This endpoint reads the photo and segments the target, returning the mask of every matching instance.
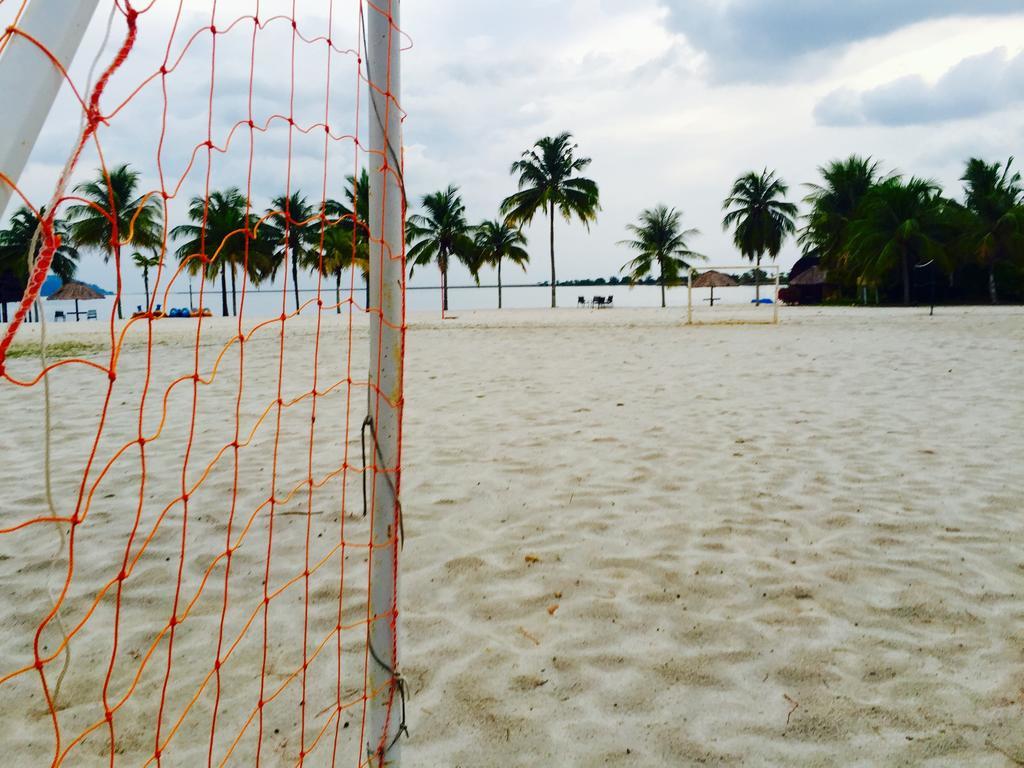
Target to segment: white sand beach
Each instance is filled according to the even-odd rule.
[[[403,494],[407,537],[402,558],[402,660],[410,691],[405,764],[414,768],[534,766],[1008,766],[1024,762],[1024,314],[1021,308],[917,309],[785,309],[782,326],[683,326],[680,310],[514,311],[412,316],[408,338]],[[157,713],[166,678],[162,766],[254,764],[262,668],[270,702],[264,709],[262,764],[328,766],[338,724],[338,765],[357,764],[366,606],[365,544],[359,471],[359,446],[365,387],[353,386],[346,441],[346,379],[365,376],[366,321],[357,317],[350,360],[346,319],[325,316],[318,372],[318,411],[312,467],[308,456],[311,398],[290,402],[312,388],[314,318],[289,321],[282,391],[278,390],[279,326],[262,328],[244,347],[244,386],[239,387],[239,344],[229,346],[211,383],[198,385],[193,431],[193,381],[168,386],[194,371],[192,321],[158,322],[142,432],[160,436],[147,444],[144,487],[137,443],[111,461],[137,434],[147,371],[144,323],[133,326],[125,342],[91,481],[110,462],[76,535],[74,577],[60,616],[72,635],[71,660],[59,697],[60,748],[33,664],[33,635],[64,581],[66,563],[52,522],[0,535],[0,677],[27,666],[30,670],[0,685],[0,738],[6,766],[46,766],[92,725],[99,725],[67,753],[65,766],[109,765],[103,687],[109,669],[117,765],[154,764]],[[105,373],[76,363],[51,373],[53,492],[60,515],[72,515],[108,382]],[[2,382],[1,529],[45,514],[42,385],[26,389]],[[105,366],[103,328],[95,324],[48,326],[52,342],[96,343],[85,355]],[[220,319],[206,322],[198,368],[205,380],[236,328]],[[271,485],[277,498],[270,570],[267,660],[263,664],[263,602]],[[51,687],[61,669],[60,631],[53,622],[39,639]],[[122,586],[116,660],[111,666],[118,573],[127,548],[133,565]],[[182,571],[170,675],[167,635],[153,644],[171,615]],[[32,378],[39,360],[22,356],[7,362],[12,377]],[[213,665],[224,637],[216,727]],[[225,580],[228,520],[236,546]],[[237,403],[242,446],[233,462]],[[335,639],[343,577],[341,650]],[[25,327],[17,343],[28,345],[39,327]],[[190,488],[187,519],[177,497]]]

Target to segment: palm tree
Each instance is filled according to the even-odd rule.
[[[368,171],[363,168],[358,179],[352,175],[347,176],[346,200],[348,205],[328,199],[325,209],[328,216],[337,218],[337,223],[329,223],[324,233],[324,255],[322,267],[325,275],[334,275],[336,280],[336,296],[337,312],[341,314],[341,273],[348,268],[359,269],[363,278],[366,294],[366,306],[369,307],[369,257],[370,235],[369,227],[370,183]]]
[[[150,304],[149,283],[149,269],[159,267],[162,261],[159,253],[155,252],[149,255],[138,252],[134,252],[131,257],[136,266],[142,270],[145,290],[145,305],[148,312]]]
[[[905,181],[897,176],[885,180],[873,188],[864,198],[859,215],[850,223],[846,248],[861,277],[877,282],[898,269],[903,292],[903,304],[909,305],[911,298],[911,268],[917,264],[944,258],[942,241],[947,224],[946,205],[935,182],[914,178]]]
[[[489,264],[496,267],[498,286],[498,308],[502,309],[502,262],[506,260],[521,267],[525,271],[530,256],[525,249],[527,240],[521,229],[512,225],[506,220],[489,220],[481,223],[475,230],[474,240],[477,250],[477,257],[480,264]]]
[[[103,253],[105,263],[113,256],[120,270],[121,246],[126,245],[145,250],[157,250],[163,244],[163,210],[157,196],[149,194],[138,195],[139,173],[124,164],[107,171],[101,168],[95,180],[79,184],[73,191],[85,201],[69,207],[66,213],[71,224],[70,233],[77,248],[93,248]],[[117,298],[117,316],[123,318],[120,294]]]
[[[800,230],[799,241],[805,254],[813,254],[819,257],[824,268],[834,271],[843,269],[846,255],[845,248],[848,238],[849,223],[856,217],[860,205],[864,198],[880,179],[880,163],[857,155],[852,155],[845,160],[836,160],[818,169],[824,179],[822,184],[806,184],[810,191],[803,201],[811,208],[805,216],[806,225]]]
[[[320,269],[320,245],[322,225],[321,209],[312,205],[297,191],[288,196],[280,196],[272,200],[272,208],[268,210],[263,236],[276,247],[273,273],[281,263],[290,262],[296,312],[300,313],[298,277],[300,266],[303,270]]]
[[[576,157],[577,146],[570,133],[565,132],[553,137],[546,137],[537,141],[533,148],[523,153],[521,159],[513,163],[510,172],[518,175],[518,191],[503,201],[501,210],[513,224],[522,225],[530,223],[539,211],[545,211],[548,217],[550,230],[551,291],[551,306],[556,308],[556,273],[554,239],[554,227],[556,208],[567,222],[576,217],[587,226],[595,220],[600,209],[598,185],[594,181],[577,175],[591,164],[591,158]]]
[[[334,275],[336,283],[336,313],[341,314],[341,276],[344,270],[350,268],[359,270],[362,275],[367,293],[367,307],[369,302],[368,291],[368,272],[369,268],[368,257],[361,254],[361,243],[353,240],[360,235],[353,235],[352,226],[346,226],[346,220],[342,220],[327,227],[324,233],[322,266],[323,274],[327,276]]]
[[[1004,167],[1001,163],[989,164],[978,158],[970,158],[961,179],[965,184],[965,207],[972,215],[966,233],[966,245],[980,263],[987,268],[989,297],[992,304],[998,304],[998,294],[996,282],[996,267],[1020,255],[1024,249],[1024,189],[1022,189],[1020,173],[1011,171],[1014,158],[1010,157]]]
[[[622,267],[622,271],[628,271],[630,280],[635,282],[649,276],[656,263],[659,270],[659,281],[661,288],[661,307],[666,308],[666,282],[678,282],[681,270],[688,270],[690,266],[686,259],[706,259],[706,257],[690,249],[686,240],[700,234],[698,229],[683,230],[681,226],[682,212],[664,205],[659,205],[652,209],[646,209],[640,213],[639,224],[627,224],[627,230],[634,235],[634,239],[621,241],[619,245],[624,245],[640,253],[636,258]]]
[[[258,282],[270,272],[267,256],[270,245],[255,233],[256,217],[247,213],[249,206],[245,195],[236,186],[223,191],[214,191],[206,198],[197,196],[191,200],[188,215],[193,223],[175,227],[170,233],[173,238],[186,240],[175,253],[180,262],[188,260],[186,268],[190,274],[202,274],[205,279],[213,280],[220,276],[222,299],[222,314],[229,317],[227,281],[227,274],[231,272],[234,283],[234,265],[244,265],[252,282]]]
[[[729,195],[723,203],[723,210],[727,211],[723,221],[723,229],[734,228],[734,243],[746,260],[756,262],[755,275],[756,299],[760,301],[760,263],[766,253],[773,259],[777,257],[786,238],[796,232],[795,220],[798,210],[796,205],[785,200],[789,186],[772,171],[765,169],[762,173],[750,172],[736,179]]]
[[[41,207],[38,217],[28,206],[20,206],[12,216],[8,228],[0,231],[0,272],[10,270],[20,281],[28,279],[30,262],[36,257],[42,249],[43,243],[41,234],[36,241],[34,252],[30,255],[33,240],[36,236],[40,220],[46,218],[46,207]],[[69,235],[67,223],[56,218],[53,223],[53,234],[61,240],[53,255],[49,269],[65,283],[72,280],[76,272],[80,255]]]
[[[421,203],[426,215],[414,215],[408,218],[406,235],[408,246],[407,259],[410,264],[410,277],[416,267],[436,262],[441,274],[442,300],[442,311],[448,311],[448,283],[447,274],[452,258],[459,259],[473,271],[475,245],[472,238],[472,231],[467,222],[464,205],[457,187],[450,185],[447,189],[423,196]]]

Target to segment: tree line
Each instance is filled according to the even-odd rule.
[[[789,198],[790,186],[773,171],[747,172],[736,179],[723,203],[722,228],[732,232],[734,246],[752,265],[757,293],[762,260],[775,260],[788,239],[795,238],[804,255],[818,261],[835,293],[852,299],[869,287],[893,301],[912,302],[913,272],[923,266],[944,277],[944,296],[953,299],[1024,300],[1024,186],[1011,158],[1004,164],[971,157],[964,168],[962,201],[947,197],[936,182],[883,169],[879,161],[854,155],[819,168],[822,180],[807,185],[804,214]],[[82,250],[91,249],[123,265],[123,249],[142,273],[149,308],[149,271],[161,266],[168,240],[179,244],[173,254],[187,272],[220,283],[223,315],[237,314],[237,279],[242,270],[251,285],[272,281],[288,263],[296,311],[300,311],[299,270],[333,277],[340,313],[341,277],[346,268],[358,269],[368,280],[370,187],[368,172],[348,177],[344,200],[311,201],[297,191],[275,197],[262,213],[236,186],[191,199],[187,223],[166,229],[162,205],[153,194],[140,194],[138,172],[123,164],[75,187],[72,205],[52,225],[60,243],[50,269],[64,281],[73,279]],[[463,263],[478,282],[482,267],[497,268],[499,309],[502,305],[502,266],[506,261],[525,269],[530,257],[522,228],[541,215],[547,219],[552,308],[557,304],[555,221],[579,221],[589,228],[601,210],[598,183],[581,175],[593,161],[580,155],[571,132],[540,139],[509,167],[518,189],[500,202],[497,217],[470,225],[459,188],[453,185],[420,198],[420,211],[406,219],[409,271],[433,263],[440,271],[443,308],[448,309],[448,271],[453,261]],[[629,283],[650,283],[656,271],[665,307],[665,287],[679,283],[695,262],[707,259],[689,245],[700,230],[684,227],[681,210],[661,204],[643,210],[619,243],[637,254],[620,270]],[[38,215],[23,205],[0,233],[0,270],[26,278],[33,240],[38,255]]]
[[[987,299],[998,304],[1004,283],[1006,298],[1024,301],[1024,186],[1011,157],[1005,164],[972,158],[964,165],[962,202],[946,195],[937,182],[882,169],[881,162],[854,155],[819,168],[821,182],[807,184],[804,214],[789,197],[790,187],[775,171],[747,172],[736,179],[723,203],[722,228],[732,233],[734,246],[753,266],[754,289],[760,299],[761,262],[777,258],[787,240],[795,238],[804,255],[820,264],[835,295],[852,299],[869,288],[888,300],[911,304],[915,269],[927,267],[944,278],[944,297],[953,300]],[[542,212],[548,220],[551,270],[552,307],[556,306],[555,219],[593,223],[600,209],[598,184],[579,175],[592,161],[579,155],[570,133],[541,139],[510,167],[520,189],[500,203],[500,218],[475,226],[469,225],[457,186],[422,197],[423,214],[409,218],[410,261],[414,267],[435,261],[442,275],[443,305],[447,309],[447,271],[452,258],[461,261],[475,277],[483,265],[497,266],[500,304],[500,265],[505,258],[523,266],[529,261],[521,228]],[[620,270],[630,283],[648,282],[656,270],[664,308],[666,287],[680,283],[695,261],[708,260],[689,246],[700,230],[684,228],[682,211],[662,204],[640,211],[637,222],[627,226],[629,238],[618,243],[638,254]]]
[[[98,172],[95,178],[76,186],[64,216],[53,221],[53,234],[60,240],[50,268],[64,283],[74,279],[83,250],[92,250],[123,265],[126,254],[142,272],[147,311],[151,311],[150,271],[163,265],[167,242],[177,243],[174,255],[186,273],[220,283],[222,315],[237,314],[238,275],[243,272],[253,286],[274,280],[285,265],[289,263],[296,312],[300,312],[299,272],[313,271],[335,280],[337,311],[341,311],[341,277],[346,268],[358,269],[367,279],[369,256],[369,175],[364,169],[359,178],[348,176],[344,201],[311,202],[299,191],[272,198],[269,208],[261,212],[244,193],[235,186],[192,198],[187,212],[189,222],[167,229],[159,196],[139,193],[139,173],[126,164]],[[31,264],[43,246],[36,232],[47,211],[42,207],[38,213],[23,205],[15,211],[7,228],[0,231],[0,274],[9,272],[24,284]],[[123,317],[122,306],[117,300],[118,318]]]

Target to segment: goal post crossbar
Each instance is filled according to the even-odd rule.
[[[703,272],[714,271],[735,271],[750,272],[756,269],[769,274],[774,273],[774,280],[770,283],[774,285],[774,292],[771,324],[775,325],[779,324],[779,295],[781,284],[781,268],[776,264],[767,264],[757,265],[748,264],[744,265],[708,265],[703,269],[691,266],[687,273],[687,325],[695,324],[693,316],[693,284],[695,277]]]

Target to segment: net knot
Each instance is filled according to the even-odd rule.
[[[218,32],[217,28],[215,24],[211,24],[209,28],[211,32],[211,34],[216,35]]]

